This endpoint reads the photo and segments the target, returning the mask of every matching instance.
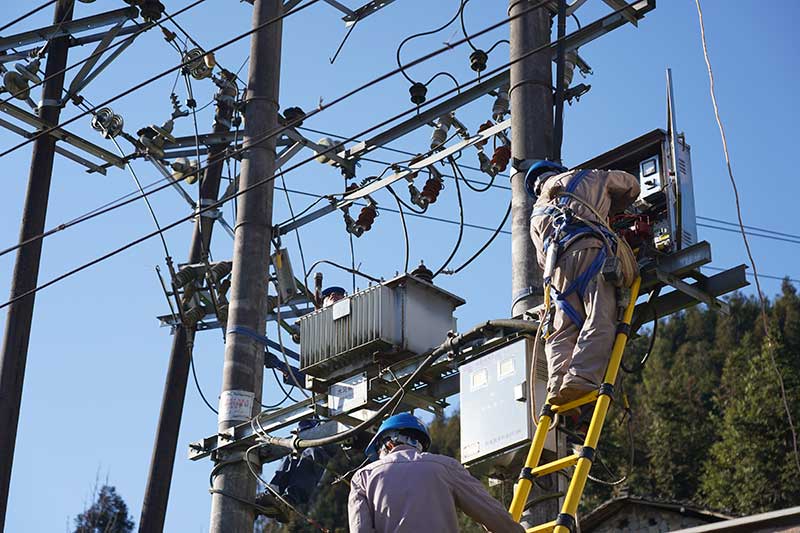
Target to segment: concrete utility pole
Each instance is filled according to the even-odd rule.
[[[512,119],[512,137],[511,141],[513,170],[511,179],[512,197],[512,316],[518,316],[543,302],[542,274],[537,262],[535,248],[530,237],[529,225],[532,203],[525,189],[524,180],[527,169],[537,160],[548,159],[552,155],[553,132],[553,106],[551,53],[549,48],[513,64],[510,69],[510,99]],[[512,61],[530,51],[550,42],[551,16],[548,10],[542,6],[510,21],[510,56]],[[549,499],[532,507],[523,517],[523,523],[532,526],[551,521],[558,513],[558,499]],[[510,0],[508,14],[512,16],[529,8],[534,3],[529,0]],[[543,478],[544,483],[550,482],[553,487],[551,492],[558,492],[557,474]],[[531,490],[530,499],[535,499],[544,493],[535,485]]]
[[[139,527],[140,533],[159,533],[163,531],[186,390],[195,335],[194,327],[182,326],[177,329],[174,336],[159,418]],[[218,198],[225,155],[229,142],[210,147],[205,171],[199,186],[201,206],[214,203]],[[237,89],[233,80],[227,80],[223,77],[217,81],[216,110],[213,128],[213,133],[227,133],[230,129]],[[207,260],[210,247],[214,221],[213,217],[197,217],[188,259],[189,264],[196,264]]]
[[[532,203],[525,190],[524,181],[526,171],[534,161],[549,158],[552,152],[553,114],[551,52],[546,48],[542,51],[513,64],[510,69],[510,97],[512,120],[512,159],[513,167],[511,180],[512,196],[512,316],[518,316],[542,302],[542,273],[537,264],[535,249],[530,237],[529,225]],[[526,53],[550,42],[551,17],[548,9],[542,6],[510,21],[510,56],[512,61]],[[529,0],[510,0],[509,17],[530,8],[533,2]]]
[[[267,178],[266,183],[250,190],[239,197],[234,248],[231,293],[227,326],[229,332],[234,328],[247,328],[263,335],[266,329],[268,267],[272,229],[273,182],[276,160],[276,137],[261,140],[264,134],[277,128],[282,28],[282,21],[276,21],[253,34],[251,40],[248,84],[245,100],[244,154],[239,188],[246,189]],[[259,412],[263,377],[263,347],[249,336],[227,332],[222,388],[219,404],[218,432],[249,419]],[[253,502],[256,491],[256,482],[244,460],[244,450],[238,450],[229,456],[217,456],[219,471],[213,481],[213,488],[210,533],[240,533],[253,531],[254,509],[243,502]],[[281,0],[254,0],[253,26],[259,26],[282,14],[283,6]]]
[[[0,532],[4,529],[14,452],[35,297],[32,294],[9,305],[0,364]],[[20,232],[20,242],[39,235],[44,231],[55,150],[56,139],[48,134],[37,138],[33,143],[32,160]],[[57,74],[66,67],[69,36],[52,39],[47,46],[47,60],[39,115],[47,125],[58,125],[60,113],[59,102],[64,85],[64,73]],[[18,249],[10,293],[12,299],[35,288],[37,284],[41,254],[42,240],[36,240]],[[55,7],[54,24],[72,20],[74,0],[58,0]]]

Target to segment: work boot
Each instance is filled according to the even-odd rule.
[[[552,405],[563,405],[578,399],[593,391],[595,387],[586,387],[585,385],[574,383],[566,383],[558,390],[560,391],[549,400]]]

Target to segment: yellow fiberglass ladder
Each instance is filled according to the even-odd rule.
[[[613,388],[621,363],[622,357],[630,332],[630,326],[642,279],[638,276],[630,289],[630,298],[618,327],[609,363],[602,383],[599,388],[578,399],[560,406],[555,406],[547,403],[543,406],[535,433],[523,468],[515,488],[511,505],[509,510],[515,520],[520,521],[534,479],[575,466],[561,510],[556,520],[527,529],[528,533],[552,532],[559,533],[567,533],[575,531],[577,509],[590,471],[603,425],[612,400]],[[555,414],[562,413],[596,401],[594,412],[581,451],[545,464],[539,465],[547,434]]]

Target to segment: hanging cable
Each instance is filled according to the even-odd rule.
[[[207,407],[216,414],[218,415],[218,411],[213,407],[207,399],[201,388],[197,375],[194,361],[194,357],[190,349],[187,345],[187,350],[189,350],[189,360],[194,382],[197,390],[201,398]]]
[[[483,245],[468,259],[461,265],[455,269],[443,271],[444,274],[453,275],[459,273],[468,266],[484,252],[501,232],[509,217],[511,212],[511,203],[510,203],[501,222],[485,244]]]
[[[479,51],[473,44],[469,38],[468,33],[465,26],[464,15],[464,9],[469,0],[463,0],[460,7],[458,15],[459,15],[462,32],[464,36],[467,40],[468,45],[472,48],[473,51]]]
[[[791,411],[786,394],[784,380],[781,372],[774,357],[766,310],[766,302],[761,287],[756,263],[752,254],[745,230],[741,210],[738,188],[733,174],[725,132],[721,119],[716,98],[713,71],[709,57],[705,33],[702,10],[700,0],[696,0],[703,54],[706,63],[709,79],[711,100],[716,121],[720,132],[727,169],[734,194],[737,217],[744,245],[751,265],[761,307],[761,315],[768,354],[779,385],[782,401],[792,438],[794,461],[798,472],[800,472],[800,451],[798,451],[798,439]]]
[[[451,19],[443,25],[435,29],[414,34],[407,37],[400,43],[396,51],[396,61],[400,72],[410,83],[414,84],[416,82],[406,74],[405,69],[409,67],[409,65],[404,66],[401,62],[401,51],[404,45],[408,42],[419,37],[435,34],[443,30],[452,24],[459,16],[463,8],[464,1],[460,0],[458,9]]]
[[[403,233],[404,234],[405,248],[404,265],[403,272],[407,273],[409,268],[410,252],[410,248],[409,235],[403,210],[401,200],[389,184],[387,188],[397,202],[398,210],[400,216]]]
[[[433,278],[436,278],[439,274],[443,272],[457,253],[462,241],[464,226],[464,212],[463,203],[460,186],[460,180],[456,178],[455,183],[459,208],[459,228],[458,237],[452,251],[441,267],[434,272]],[[449,156],[448,159],[455,175],[457,175],[455,168],[456,163],[452,156]]]

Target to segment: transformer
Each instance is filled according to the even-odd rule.
[[[393,361],[425,353],[443,342],[449,332],[455,330],[454,309],[466,301],[426,281],[411,275],[405,274],[357,292],[328,306],[304,316],[298,320],[300,332],[300,371],[327,382],[336,381],[367,369],[381,359]]]

